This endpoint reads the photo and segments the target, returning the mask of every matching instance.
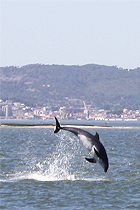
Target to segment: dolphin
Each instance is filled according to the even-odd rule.
[[[89,152],[91,156],[91,158],[85,158],[88,162],[92,163],[96,163],[99,162],[103,168],[106,173],[107,171],[109,166],[107,154],[105,149],[103,145],[100,141],[99,139],[99,135],[96,131],[96,134],[94,135],[84,130],[78,128],[70,127],[61,127],[59,122],[57,118],[55,116],[56,124],[56,128],[54,132],[55,133],[59,132],[59,130],[65,130],[70,132],[76,135],[80,140]]]

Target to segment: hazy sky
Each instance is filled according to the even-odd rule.
[[[140,67],[140,0],[70,0],[0,0],[0,17],[1,21],[0,26],[0,66],[21,66],[29,64],[53,64],[76,65],[92,64],[111,65],[116,65],[123,68],[133,68]]]

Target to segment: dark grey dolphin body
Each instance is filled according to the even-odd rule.
[[[74,134],[78,137],[83,144],[88,150],[90,152],[91,158],[84,158],[88,161],[92,163],[94,163],[99,162],[104,169],[105,172],[107,172],[109,166],[108,159],[106,151],[104,147],[100,141],[99,139],[99,135],[96,131],[96,135],[94,136],[88,132],[84,130],[78,128],[70,127],[61,127],[59,123],[59,122],[55,116],[56,124],[56,128],[54,132],[55,133],[59,132],[60,129],[72,132]]]

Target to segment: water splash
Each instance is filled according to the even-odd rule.
[[[56,137],[58,140],[57,144],[54,147],[53,153],[49,152],[45,158],[40,160],[36,159],[33,154],[30,154],[28,150],[28,155],[26,154],[26,164],[23,169],[23,170],[18,171],[18,167],[17,169],[14,173],[6,175],[6,179],[3,179],[3,181],[9,181],[11,182],[21,180],[27,180],[48,181],[55,181],[70,180],[74,181],[78,180],[95,181],[102,181],[105,179],[101,178],[95,178],[88,177],[89,169],[89,165],[87,169],[87,165],[83,157],[81,158],[82,154],[81,149],[82,147],[77,139],[69,134],[70,133],[61,132],[59,135],[58,133]],[[27,155],[34,156],[32,158],[27,160]]]
[[[72,162],[75,160],[71,160],[75,157],[74,148],[76,145],[77,141],[73,141],[73,138],[67,138],[65,133],[61,133],[55,137],[59,139],[58,140],[57,144],[53,147],[55,147],[53,152],[52,154],[50,150],[45,159],[38,160],[32,153],[29,153],[29,150],[25,151],[25,155],[23,155],[23,160],[24,164],[19,163],[19,164],[14,173],[9,174],[5,174],[5,179],[1,179],[1,181],[12,181],[26,179],[32,179],[40,181],[49,181],[70,180],[75,180],[75,175],[72,170],[73,170],[73,166]],[[22,167],[19,166],[22,165]]]

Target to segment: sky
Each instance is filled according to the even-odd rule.
[[[134,68],[140,67],[140,0],[59,0],[0,0],[0,67],[9,66],[21,66],[38,63],[43,64],[74,65],[97,64],[101,65],[116,66],[119,68],[135,69]]]

